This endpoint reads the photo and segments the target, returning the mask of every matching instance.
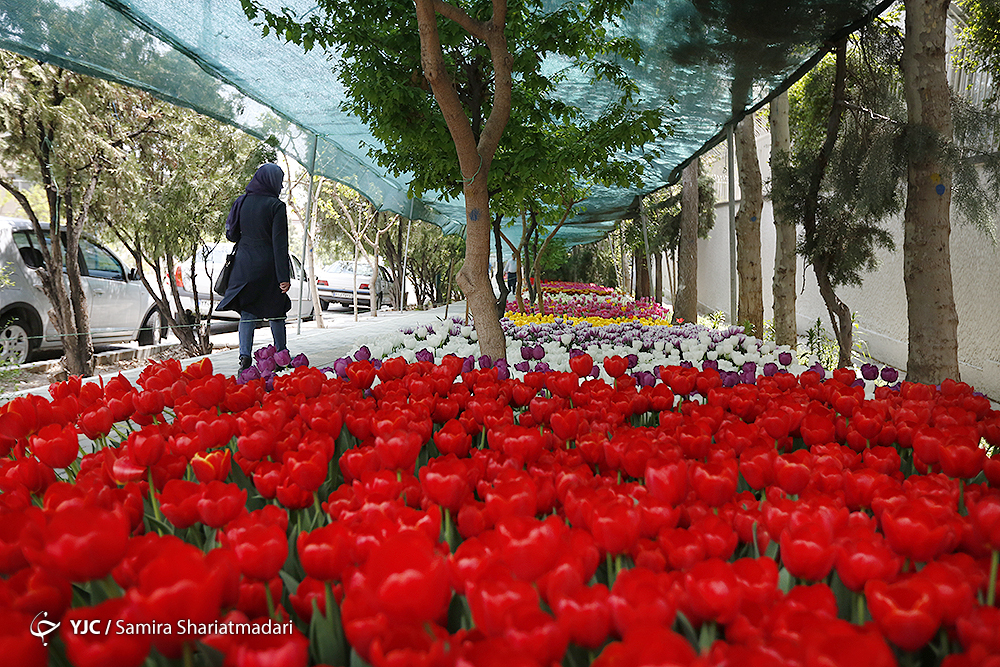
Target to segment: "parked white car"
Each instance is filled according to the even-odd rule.
[[[232,242],[221,242],[216,244],[207,244],[201,247],[196,256],[194,282],[191,276],[191,263],[190,258],[180,263],[175,272],[174,281],[176,282],[183,307],[193,312],[194,308],[194,297],[193,288],[197,287],[200,313],[203,318],[210,316],[214,319],[239,320],[239,313],[232,311],[217,311],[213,310],[223,298],[213,292],[214,281],[223,268],[227,256],[232,252],[233,246]],[[297,256],[290,255],[292,265],[290,287],[288,294],[292,304],[287,315],[288,319],[298,318],[298,302],[303,268]],[[303,319],[310,319],[313,315],[313,306],[307,283],[302,283],[305,288],[302,307]]]
[[[49,315],[52,306],[43,291],[37,269],[42,266],[44,256],[30,222],[24,219],[0,217],[0,267],[9,283],[0,288],[0,362],[23,364],[38,350],[61,349],[62,340]],[[111,344],[138,340],[141,345],[150,345],[165,334],[158,311],[134,270],[129,270],[114,253],[96,241],[86,237],[81,237],[79,262],[89,309],[91,334],[94,344]],[[48,234],[48,225],[43,223],[43,228]]]
[[[366,262],[357,262],[355,279],[355,262],[350,260],[339,260],[317,270],[317,283],[319,296],[322,307],[325,311],[332,302],[349,307],[354,305],[355,284],[358,305],[370,309],[370,301],[372,278],[371,266]],[[375,309],[380,309],[384,303],[389,302],[393,282],[387,270],[380,266],[375,283]]]

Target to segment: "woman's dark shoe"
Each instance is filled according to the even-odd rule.
[[[241,372],[249,368],[252,364],[252,357],[248,355],[240,355],[239,361],[240,363],[239,371]]]

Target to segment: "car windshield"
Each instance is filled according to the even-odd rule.
[[[333,274],[354,274],[354,261],[342,260],[333,262],[322,269],[322,272]],[[359,261],[357,265],[357,272],[358,276],[371,276],[371,268],[367,263]]]

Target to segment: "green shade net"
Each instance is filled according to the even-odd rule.
[[[369,147],[378,145],[362,120],[341,110],[346,93],[332,70],[338,56],[316,49],[309,53],[272,35],[265,37],[244,15],[239,0],[107,0],[6,0],[0,11],[0,48],[151,92],[161,98],[234,125],[259,138],[275,136],[283,150],[316,173],[352,187],[382,209],[433,222],[447,233],[461,233],[465,221],[464,201],[429,193],[419,200],[407,198],[408,175],[392,176],[368,157]],[[822,44],[863,24],[889,4],[888,0],[638,0],[613,32],[637,39],[643,48],[643,60],[629,71],[639,86],[642,105],[667,109],[666,119],[674,134],[657,147],[661,153],[646,170],[642,186],[630,189],[595,189],[559,235],[568,246],[602,239],[619,219],[635,216],[640,196],[677,180],[683,164],[723,139],[726,125],[761,106],[819,57]],[[558,97],[583,108],[603,108],[615,92],[591,82],[582,72],[571,72],[558,87]],[[271,0],[272,8],[289,7],[300,17],[316,9],[312,0]]]

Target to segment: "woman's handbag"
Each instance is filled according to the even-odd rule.
[[[233,250],[226,258],[222,269],[216,280],[214,287],[214,291],[220,296],[224,296],[228,288],[235,261],[236,253],[236,246]]]

